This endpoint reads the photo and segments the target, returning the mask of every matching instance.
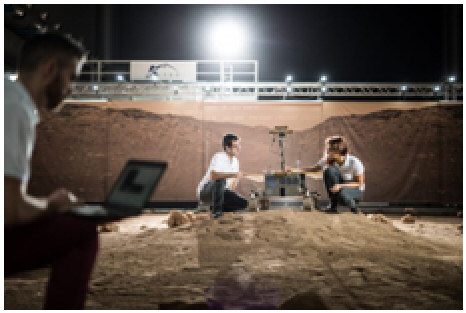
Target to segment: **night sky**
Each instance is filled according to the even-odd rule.
[[[208,44],[208,34],[215,20],[233,18],[241,23],[247,32],[246,47],[238,58],[245,59],[257,59],[259,63],[259,81],[283,81],[287,73],[293,73],[296,81],[306,82],[317,81],[321,73],[327,73],[330,81],[339,82],[438,82],[446,75],[455,74],[462,80],[462,5],[317,5],[307,4],[293,5],[111,5],[111,32],[107,39],[112,48],[109,56],[113,59],[174,60],[188,60],[217,59]],[[102,5],[43,5],[53,15],[60,18],[64,30],[82,38],[92,57],[101,59],[104,54],[101,47],[102,37],[100,15]]]

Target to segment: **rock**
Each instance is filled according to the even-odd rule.
[[[193,212],[188,212],[184,214],[186,215],[186,216],[190,222],[194,222],[192,221],[196,220],[196,218]]]
[[[118,232],[119,230],[119,226],[113,223],[106,223],[108,224],[99,225],[98,230],[98,232]]]
[[[405,208],[404,211],[404,213],[412,216],[416,216],[417,215],[417,211],[413,208]]]
[[[380,222],[386,224],[391,224],[391,221],[387,219],[384,215],[380,214],[368,214],[367,217],[369,219],[372,221],[376,222]]]
[[[411,224],[415,223],[415,217],[409,214],[406,215],[401,218],[402,223],[407,224]]]
[[[148,229],[148,226],[146,225],[141,225],[140,228],[140,230],[144,231]]]
[[[199,214],[195,214],[195,220],[209,220],[210,218],[210,213],[197,213]]]
[[[190,221],[188,217],[186,215],[179,211],[171,211],[167,223],[170,228],[172,228],[186,224]]]

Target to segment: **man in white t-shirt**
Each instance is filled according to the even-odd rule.
[[[63,214],[69,210],[76,200],[75,195],[63,188],[58,188],[47,197],[39,198],[27,194],[27,187],[30,175],[30,161],[35,142],[35,131],[41,117],[47,120],[62,101],[71,92],[70,83],[78,74],[86,53],[81,45],[73,40],[56,34],[46,34],[33,37],[24,44],[21,52],[19,64],[18,82],[5,81],[4,106],[4,254],[4,271],[6,277],[18,272],[50,265],[51,269],[45,296],[44,309],[83,309],[91,274],[98,250],[97,223]]]
[[[240,140],[235,134],[226,134],[223,139],[222,144],[224,151],[216,153],[213,157],[206,173],[200,182],[197,189],[197,195],[199,200],[212,206],[212,216],[215,218],[220,216],[225,212],[232,212],[247,208],[248,203],[246,199],[234,191],[238,183],[239,178],[242,176],[239,170],[239,162],[237,158],[240,148]]]
[[[361,200],[365,189],[364,174],[364,167],[362,162],[356,157],[348,153],[348,146],[344,137],[340,136],[332,136],[326,139],[326,144],[323,158],[318,161],[315,165],[309,168],[303,168],[302,171],[316,171],[324,168],[324,183],[330,200],[330,204],[324,211],[329,213],[333,213],[337,212],[338,203],[341,203],[349,207],[354,214],[358,212],[357,201]]]

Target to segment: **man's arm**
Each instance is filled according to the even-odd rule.
[[[238,173],[225,173],[217,172],[212,170],[211,173],[211,180],[225,179],[230,178],[236,178],[238,177]]]
[[[231,190],[235,190],[238,184],[239,179],[237,178],[233,178],[232,182],[229,188]]]
[[[68,211],[72,204],[68,192],[64,189],[58,189],[51,194],[46,201],[46,208],[41,208],[32,203],[42,201],[38,199],[31,201],[34,197],[28,196],[27,202],[24,198],[21,191],[21,182],[18,178],[4,176],[4,222],[5,226],[10,226],[28,223],[47,215],[61,213]]]
[[[22,196],[21,189],[21,181],[15,178],[9,177],[4,177],[4,225],[9,226],[25,223],[32,221],[38,218],[46,213],[46,211],[30,204],[25,201]]]
[[[337,192],[342,188],[360,188],[364,183],[364,172],[363,174],[354,176],[356,177],[356,181],[354,182],[349,182],[340,184],[336,184],[333,186],[331,191],[333,192]]]
[[[306,167],[302,168],[302,171],[305,172],[317,172],[323,169],[323,167],[317,163],[314,166],[310,167]]]
[[[305,172],[317,172],[322,170],[324,168],[318,163],[316,163],[316,164],[310,167],[296,168],[287,168],[286,171],[292,172],[296,172],[300,173]]]

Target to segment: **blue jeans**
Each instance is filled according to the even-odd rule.
[[[206,183],[200,192],[200,200],[205,203],[209,203],[212,204],[212,212],[233,212],[241,210],[246,208],[248,204],[248,201],[240,195],[226,188],[226,179],[221,179],[217,180],[212,180]]]
[[[324,183],[333,208],[337,207],[338,203],[340,203],[351,208],[356,208],[357,204],[355,203],[363,198],[363,192],[359,188],[355,187],[344,187],[340,189],[337,193],[332,192],[331,189],[335,184],[339,184],[344,183],[342,176],[338,168],[334,166],[330,166],[324,170]]]

